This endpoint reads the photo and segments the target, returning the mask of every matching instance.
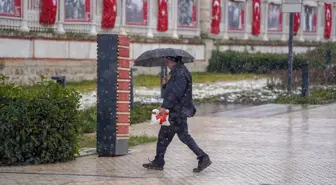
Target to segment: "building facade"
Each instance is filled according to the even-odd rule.
[[[273,40],[287,40],[289,27],[289,13],[281,13],[281,0],[115,0],[115,7],[116,15],[114,28],[108,29],[102,28],[103,6],[105,0],[49,0],[55,3],[56,9],[56,20],[54,24],[47,25],[40,24],[41,0],[0,0],[0,28],[4,29],[19,30],[24,32],[35,31],[53,31],[59,34],[63,34],[67,32],[78,33],[84,33],[95,35],[98,33],[117,33],[125,35],[139,35],[151,38],[157,36],[166,36],[174,38],[200,36],[202,33],[213,38],[227,39],[234,38],[240,39]],[[301,14],[298,16],[299,26],[295,39],[302,41],[308,40],[313,41],[336,40],[336,17],[335,8],[336,2],[329,0],[303,0],[303,6]],[[162,12],[167,15],[168,27],[166,31],[158,31],[159,17]],[[326,20],[326,16],[330,16],[331,28],[331,37],[326,40],[324,36]],[[213,34],[211,29],[216,15],[219,20],[219,33]],[[260,34],[256,35],[252,34],[256,19],[259,19],[259,24]],[[330,14],[326,13],[325,3],[331,4]],[[162,3],[166,3],[166,10],[159,9]]]
[[[195,62],[187,65],[194,71],[205,71],[212,49],[226,50],[228,49],[241,51],[258,52],[286,53],[289,28],[289,13],[281,13],[281,0],[124,0],[0,0],[0,62],[0,73],[8,76],[14,81],[20,83],[29,83],[38,80],[41,74],[48,76],[59,74],[65,74],[69,80],[90,80],[96,78],[96,66],[95,62],[97,57],[95,35],[102,33],[112,33],[131,36],[132,38],[139,37],[140,39],[133,39],[130,46],[130,57],[132,61],[146,50],[162,47],[172,47],[186,50],[195,57]],[[295,42],[294,53],[301,53],[313,48],[321,42],[330,42],[336,41],[336,2],[329,0],[303,0],[302,12],[295,15]],[[137,73],[158,74],[159,68],[139,68]],[[76,34],[88,36],[92,39],[76,39]],[[46,33],[43,37],[35,36],[39,33]],[[72,35],[72,37],[60,37],[64,35]]]

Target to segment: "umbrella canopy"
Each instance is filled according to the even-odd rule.
[[[167,61],[165,57],[180,57],[183,63],[188,63],[193,62],[194,58],[191,54],[181,49],[165,48],[157,48],[159,49],[149,50],[141,54],[134,62],[134,66],[152,67],[165,65]]]

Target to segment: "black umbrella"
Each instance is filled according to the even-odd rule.
[[[134,66],[152,67],[165,65],[166,61],[165,57],[180,57],[183,63],[188,63],[193,62],[194,58],[192,55],[185,51],[181,49],[165,48],[157,48],[159,49],[149,50],[141,54],[134,62]]]

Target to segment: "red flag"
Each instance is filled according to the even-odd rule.
[[[316,12],[314,12],[313,19],[313,31],[317,32],[315,31],[317,31],[317,16]]]
[[[102,28],[109,29],[114,28],[117,15],[117,1],[115,0],[104,0],[103,3],[103,9],[102,24]]]
[[[331,35],[332,25],[332,8],[331,4],[327,3],[324,3],[325,15],[325,20],[324,33],[324,37],[325,39],[329,39]]]
[[[261,12],[261,5],[260,0],[253,0],[253,6],[252,17],[253,15],[252,22],[252,34],[255,35],[259,35],[260,33],[260,26],[261,16],[260,18]]]
[[[42,0],[41,3],[40,20],[39,19],[40,24],[47,24],[51,25],[55,24],[56,20],[57,8],[57,0]]]
[[[193,0],[193,5],[192,10],[193,10],[192,14],[193,26],[196,26],[197,22],[197,12],[198,14],[197,9],[197,0]]]
[[[158,0],[158,15],[157,30],[163,32],[167,31],[168,29],[168,5],[167,0]]]
[[[300,13],[294,13],[294,35],[297,35],[298,31],[300,27],[301,20],[300,17]]]
[[[219,34],[220,32],[221,13],[221,0],[213,0],[212,3],[212,16],[211,29],[211,33],[214,34]]]
[[[147,25],[148,21],[148,12],[147,14],[148,10],[148,2],[147,1],[149,0],[143,0],[143,24],[146,25]]]

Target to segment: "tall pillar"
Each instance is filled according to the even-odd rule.
[[[177,32],[178,22],[178,0],[172,0],[173,10],[173,32],[172,36],[174,39],[178,39],[179,37]]]
[[[20,31],[25,32],[29,32],[29,29],[27,21],[28,21],[28,2],[29,1],[26,0],[22,1],[22,17],[21,22]]]
[[[304,40],[304,29],[303,31],[305,24],[304,26],[305,20],[306,18],[304,13],[304,9],[302,7],[302,10],[300,14],[300,23],[299,34],[298,32],[299,36],[299,41],[303,42]]]
[[[148,17],[147,20],[148,18],[147,31],[147,36],[148,38],[152,38],[154,37],[152,29],[153,27],[153,22],[154,22],[153,20],[154,8],[158,8],[156,7],[154,7],[154,1],[152,0],[148,0],[147,8],[148,14],[147,12]]]
[[[325,27],[322,27],[322,21],[321,16],[324,16],[324,12],[323,8],[324,2],[318,2],[317,5],[317,24],[316,28],[317,26],[316,35],[316,41],[320,41],[321,39],[322,34],[323,36],[323,30],[324,32],[323,28]],[[324,18],[323,19],[324,21]]]
[[[90,16],[91,23],[90,32],[89,34],[94,36],[97,35],[97,31],[96,16],[97,12],[96,11],[97,1],[95,0],[91,0],[91,18]]]
[[[130,121],[130,84],[131,80],[130,71],[130,58],[129,48],[130,42],[128,38],[123,36],[119,36],[115,34],[98,34],[97,41],[98,46],[97,51],[97,97],[98,101],[97,102],[97,152],[100,157],[110,157],[128,154],[128,145]]]
[[[251,2],[252,5],[252,1],[247,1],[243,2],[245,3],[244,18],[245,22],[243,23],[245,24],[244,27],[244,40],[247,40],[249,35],[249,31],[251,30],[251,21],[249,19],[250,15],[251,17],[249,10],[250,9],[249,6],[249,2]]]
[[[281,31],[282,29],[281,34],[281,41],[285,41],[287,40],[286,36],[289,34],[289,13],[282,13],[282,20]],[[285,31],[287,31],[288,29],[288,32]],[[281,5],[280,6],[281,8]]]
[[[57,28],[56,33],[60,34],[64,34],[65,32],[63,25],[64,21],[65,9],[64,11],[65,3],[64,1],[66,0],[61,0],[57,1],[58,3],[58,15]]]
[[[264,5],[264,16],[262,18],[264,19],[263,23],[264,21],[264,30],[263,39],[264,41],[268,41],[268,7],[269,3],[266,1]]]
[[[119,35],[121,35],[126,36],[127,34],[125,26],[126,17],[125,6],[125,0],[120,0],[121,8],[120,7],[121,15],[121,24],[119,28]],[[117,11],[119,11],[118,9]]]
[[[222,19],[224,19],[224,34],[223,39],[227,40],[229,38],[228,35],[228,12],[227,14],[228,10],[228,1],[224,1],[225,5],[224,3],[224,10],[222,14],[223,15],[225,16],[222,16]]]

